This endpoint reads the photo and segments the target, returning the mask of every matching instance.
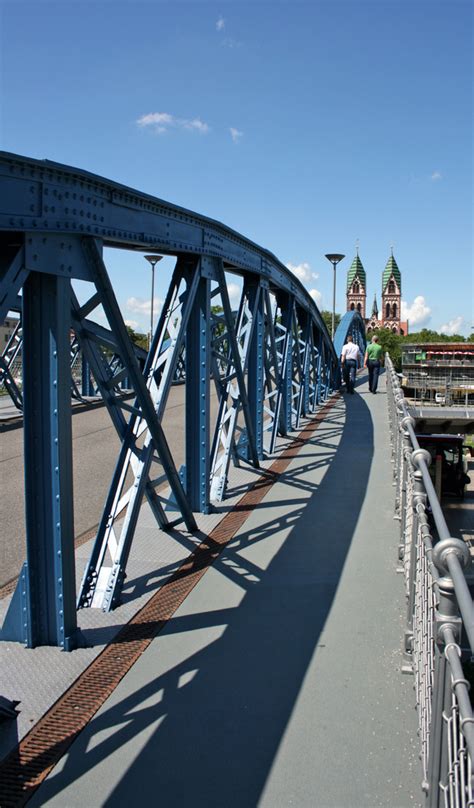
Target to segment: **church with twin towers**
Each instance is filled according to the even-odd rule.
[[[408,321],[401,321],[401,274],[392,251],[382,274],[381,301],[381,311],[378,310],[377,299],[375,294],[370,316],[367,315],[367,290],[366,273],[357,249],[356,255],[347,274],[347,285],[346,289],[347,311],[359,311],[365,322],[367,334],[378,329],[385,329],[397,334],[403,335],[408,333]]]

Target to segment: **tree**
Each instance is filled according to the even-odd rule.
[[[403,337],[387,329],[378,329],[376,333],[379,339],[379,344],[381,345],[384,354],[388,352],[397,372],[401,372],[401,363],[402,345]],[[372,334],[370,333],[368,337],[369,340]]]
[[[332,322],[332,312],[325,310],[320,312],[322,317],[324,321],[329,334],[331,334]],[[341,315],[337,313],[335,315],[335,331],[336,331],[341,319]]]
[[[148,335],[140,333],[134,331],[134,329],[127,325],[127,332],[132,342],[139,347],[147,351],[148,349]]]

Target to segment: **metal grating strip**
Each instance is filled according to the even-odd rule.
[[[118,633],[108,646],[104,649],[20,742],[16,749],[0,763],[0,808],[18,808],[25,804],[122,679],[171,617],[239,529],[313,433],[340,396],[336,394],[283,450],[281,454],[243,496],[231,512],[226,515],[172,577]]]

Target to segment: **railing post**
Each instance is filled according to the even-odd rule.
[[[411,416],[407,416],[400,421],[401,443],[401,450],[400,455],[402,466],[400,474],[400,498],[396,498],[395,505],[395,518],[400,519],[400,537],[398,549],[398,561],[403,562],[406,542],[405,535],[407,520],[407,493],[408,471],[409,457],[412,451],[410,436],[406,427],[409,422],[414,426],[415,422]],[[399,567],[396,571],[402,571],[403,567]],[[412,503],[408,503],[408,507],[411,507]]]
[[[452,680],[451,671],[444,652],[446,647],[445,632],[449,631],[450,635],[459,643],[461,636],[462,624],[457,603],[454,584],[445,563],[446,553],[459,551],[461,556],[465,557],[465,551],[456,540],[449,539],[436,544],[433,553],[433,561],[441,577],[437,580],[438,604],[435,617],[436,641],[431,722],[429,730],[428,781],[423,783],[423,789],[428,792],[428,808],[441,808],[445,803],[443,791],[448,784],[442,782],[444,778],[448,779],[451,773],[449,739],[452,704]]]
[[[422,474],[420,469],[416,467],[413,476],[413,495],[411,504],[413,515],[412,527],[410,540],[405,546],[405,552],[409,551],[409,558],[405,560],[405,564],[407,587],[407,604],[406,621],[404,635],[404,641],[402,671],[406,673],[413,673],[413,638],[414,628],[413,624],[415,607],[416,589],[416,571],[418,560],[418,534],[420,527],[418,513],[418,506],[426,507],[427,498],[424,487]],[[410,455],[415,468],[422,452],[425,462],[429,462],[429,453],[425,450],[417,450]]]
[[[427,798],[427,808],[441,808],[446,804],[440,787],[441,773],[448,769],[448,758],[446,724],[451,692],[449,667],[446,658],[438,644],[435,649],[435,659],[432,691],[431,714],[431,721],[429,729],[428,748],[428,763],[427,780],[422,780],[422,788]]]

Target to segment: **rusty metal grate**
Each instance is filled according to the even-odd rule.
[[[0,765],[0,808],[18,808],[25,804],[122,679],[171,617],[239,529],[319,425],[340,396],[335,395],[283,450],[280,456],[243,496],[233,510],[227,514],[176,572],[115,637],[19,743]]]

